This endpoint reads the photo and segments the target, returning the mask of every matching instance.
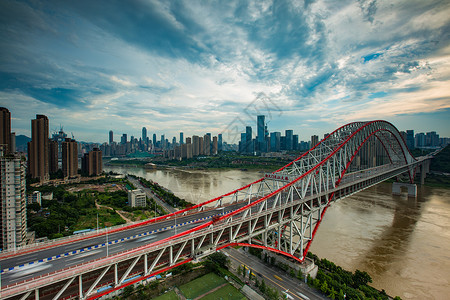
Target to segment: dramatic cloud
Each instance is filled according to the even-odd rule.
[[[356,120],[387,119],[403,130],[434,131],[450,137],[450,3],[446,1],[421,1],[417,0],[391,1],[363,0],[331,1],[225,1],[218,3],[199,1],[22,1],[2,0],[0,6],[0,105],[9,108],[13,116],[13,129],[19,134],[29,134],[31,119],[37,114],[47,114],[52,130],[61,124],[79,140],[105,142],[109,130],[139,136],[141,127],[146,126],[150,135],[154,133],[175,136],[182,130],[186,136],[208,132],[216,134],[235,127],[243,131],[245,125],[255,126],[257,113],[268,115],[270,132],[292,129],[305,141],[312,134],[324,134],[347,122]]]

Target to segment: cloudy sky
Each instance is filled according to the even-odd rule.
[[[170,137],[183,131],[186,136],[210,132],[214,135],[222,132],[226,141],[233,142],[236,132],[243,131],[246,124],[256,127],[256,115],[260,113],[267,115],[269,131],[291,129],[305,141],[313,134],[321,135],[351,121],[381,119],[389,120],[401,130],[414,129],[418,132],[436,131],[443,136],[450,136],[450,1],[410,0],[399,1],[359,0],[333,1],[147,1],[143,0],[121,1],[19,1],[1,0],[0,5],[0,104],[12,112],[12,128],[18,134],[30,135],[30,121],[37,113],[49,116],[52,131],[63,125],[66,132],[72,132],[77,140],[103,142],[107,140],[108,130],[113,129],[117,141],[122,133],[138,136],[145,125],[150,133],[164,134]]]

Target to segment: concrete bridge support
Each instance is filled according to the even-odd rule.
[[[420,175],[421,185],[423,185],[426,177],[426,174],[430,172],[430,159],[426,160],[420,165]]]
[[[401,195],[401,190],[402,188],[406,188],[408,193],[408,197],[417,197],[417,186],[416,184],[404,183],[398,182],[394,182],[392,185],[392,194],[395,195]]]

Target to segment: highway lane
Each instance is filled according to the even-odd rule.
[[[137,238],[128,240],[114,244],[108,244],[108,247],[104,246],[103,247],[83,252],[76,255],[69,256],[62,259],[58,259],[30,265],[17,269],[2,274],[2,284],[5,285],[20,281],[26,280],[38,276],[45,274],[53,270],[57,270],[75,266],[85,262],[116,254],[120,252],[128,250],[159,240],[169,237],[175,234],[175,229],[168,229],[168,230]],[[205,220],[197,223],[184,225],[177,228],[177,233],[188,230],[205,222]]]
[[[126,230],[87,239],[69,244],[49,248],[41,251],[28,253],[23,255],[8,258],[1,260],[2,274],[2,286],[7,285],[61,269],[106,256],[107,251],[110,256],[120,252],[132,249],[147,244],[167,238],[175,234],[175,228],[170,228],[177,223],[176,234],[193,228],[209,221],[211,216],[227,213],[228,212],[244,205],[246,203],[238,203],[226,207],[213,209],[183,216],[172,217],[168,220],[161,221]],[[149,234],[149,232],[155,231],[166,227],[166,229],[158,232]],[[79,251],[66,257],[65,254],[74,251]],[[49,261],[45,261],[49,257],[53,258]],[[63,257],[57,258],[54,257],[60,255]],[[16,268],[12,270],[7,270],[12,267]],[[108,247],[105,246],[108,239]],[[89,251],[86,247],[92,247]],[[83,251],[79,252],[81,248]]]
[[[261,283],[262,278],[269,285],[276,288],[281,292],[286,292],[291,298],[288,299],[305,300],[318,300],[329,299],[321,295],[299,280],[288,275],[283,271],[271,266],[265,264],[259,259],[243,251],[242,249],[227,248],[222,250],[220,250],[228,255],[233,265],[234,269],[237,269],[239,265],[244,265],[250,268]],[[279,280],[273,276],[275,275],[283,280]]]
[[[143,190],[146,194],[148,198],[151,198],[155,200],[158,204],[159,205],[164,208],[167,212],[172,213],[176,211],[176,209],[169,205],[165,202],[160,199],[157,195],[155,195],[151,189],[143,186],[138,180],[132,177],[128,176],[127,175],[127,180],[129,180],[134,186]]]

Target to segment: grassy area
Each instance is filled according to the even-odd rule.
[[[99,210],[95,209],[89,210],[86,215],[81,215],[77,223],[73,227],[74,231],[83,229],[92,228],[93,229],[97,227],[97,214],[98,212],[99,228],[109,227],[117,225],[124,224],[125,222],[122,217],[113,210],[104,208]]]
[[[153,299],[158,300],[177,300],[179,299],[175,292],[173,290],[171,291],[170,291],[162,295],[155,298]]]
[[[210,274],[205,275],[190,282],[181,286],[180,289],[184,295],[188,299],[192,299],[197,297],[221,285],[227,281],[225,279],[213,273],[208,273]]]
[[[205,296],[200,299],[204,300],[208,300],[227,299],[239,300],[242,299],[247,299],[243,294],[238,291],[235,287],[229,284],[227,284],[227,285],[212,293]]]

